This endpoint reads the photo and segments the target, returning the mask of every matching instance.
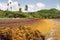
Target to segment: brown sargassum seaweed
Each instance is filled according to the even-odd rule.
[[[39,32],[41,31],[36,30],[32,30],[32,28],[31,27],[21,26],[16,26],[18,27],[12,26],[14,27],[0,27],[0,40],[44,40],[44,36]]]

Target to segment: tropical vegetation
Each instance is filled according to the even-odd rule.
[[[19,8],[19,11],[7,11],[9,10],[4,11],[0,10],[0,18],[60,18],[60,10],[54,9],[56,8],[48,9],[44,9],[34,12],[23,12],[22,13],[21,8]],[[27,4],[25,10],[28,11],[28,9]],[[20,7],[20,4],[19,5]]]

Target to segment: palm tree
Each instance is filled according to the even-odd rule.
[[[12,12],[12,7],[10,7],[10,8]]]
[[[20,4],[17,5],[20,7]]]
[[[7,8],[9,6],[9,2],[7,5]],[[8,8],[6,9],[8,10]]]
[[[18,4],[19,8],[19,12],[21,12],[20,4]]]
[[[10,2],[9,4],[11,5],[13,3]],[[10,8],[12,12],[12,7],[10,7]]]
[[[22,12],[22,8],[19,8],[19,12]]]
[[[11,2],[10,3],[11,5]]]
[[[25,10],[28,11],[28,5],[25,5]]]
[[[11,3],[10,1],[7,5],[7,6],[11,5]],[[12,7],[9,8],[12,10]],[[7,9],[8,11],[8,8]]]
[[[6,5],[9,6],[9,3]]]

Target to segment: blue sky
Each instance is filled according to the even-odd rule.
[[[47,6],[49,8],[54,7],[58,4],[60,4],[60,0],[13,0],[11,1],[16,1],[20,3],[21,5],[30,4],[35,4],[39,2],[46,4],[46,8]],[[9,0],[0,0],[0,2],[7,2]]]
[[[39,9],[47,8],[48,9],[48,8],[57,8],[57,9],[60,9],[60,0],[12,0],[14,2],[16,1],[17,3],[20,3],[21,6],[23,7],[23,6],[25,6],[27,3],[30,7],[29,8],[31,12],[31,10],[39,10]],[[0,5],[1,5],[1,3],[7,3],[8,2],[8,0],[0,0]],[[15,5],[15,6],[17,6]],[[2,4],[3,5],[3,4]]]

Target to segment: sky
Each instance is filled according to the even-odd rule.
[[[12,0],[16,7],[19,2],[21,6],[23,9],[24,9],[25,5],[28,5],[29,9],[28,7],[29,11],[35,11],[43,9],[56,8],[60,10],[60,0]],[[6,4],[8,3],[8,0],[0,0],[0,10],[1,9],[5,10],[7,8]],[[1,5],[3,5],[3,8],[2,6]],[[15,9],[16,9],[16,8],[15,7]],[[18,10],[18,9],[17,8],[17,10]],[[4,7],[5,6],[5,8]],[[23,11],[24,11],[24,10],[23,10]]]

